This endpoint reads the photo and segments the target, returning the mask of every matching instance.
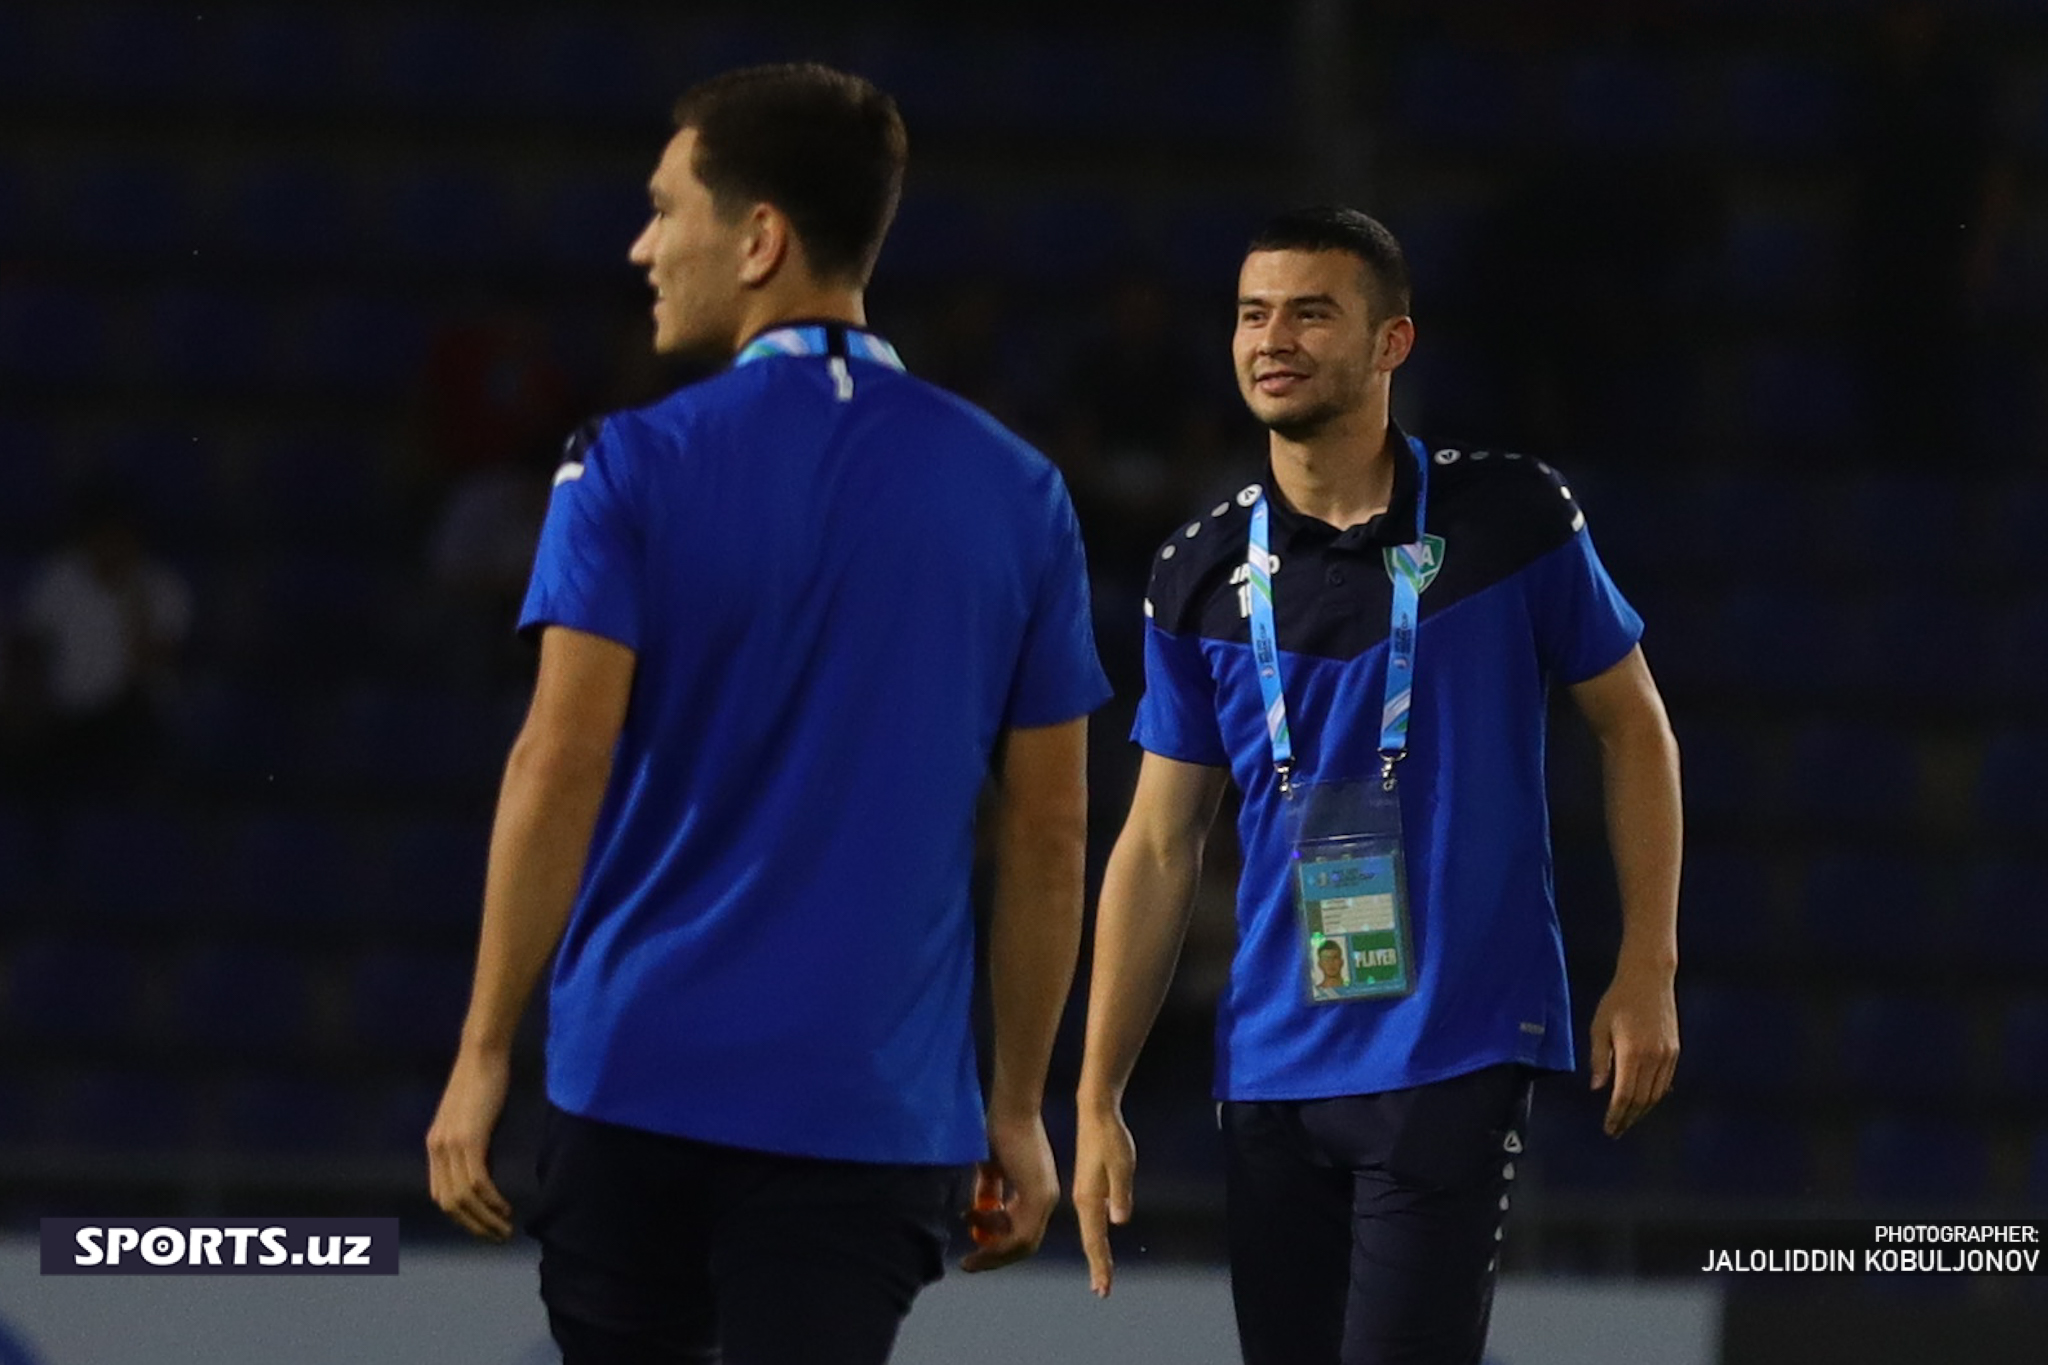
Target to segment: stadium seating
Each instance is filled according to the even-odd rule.
[[[1992,858],[1975,863],[1967,872],[1963,883],[1964,911],[1958,928],[1979,971],[2033,973],[2048,971],[2048,915],[2043,914],[2044,888],[2048,888],[2048,861],[2037,858]]]
[[[2006,1006],[2000,1026],[1998,1094],[2002,1097],[2025,1102],[2048,1093],[2048,997],[2030,996],[2012,1000]]]
[[[231,96],[238,107],[274,112],[320,111],[332,108],[345,97],[356,54],[352,31],[343,17],[313,9],[274,4],[257,10],[233,10],[209,18],[225,28],[225,36],[217,39],[219,59],[212,73],[223,93]]]
[[[1821,835],[1843,832],[1898,834],[1914,823],[1919,813],[1922,763],[1916,736],[1908,730],[1824,721],[1802,729],[1794,738],[1786,771],[1784,814],[1801,827]]]
[[[33,1146],[38,1138],[37,1125],[44,1111],[39,1101],[36,1086],[25,1076],[0,1073],[0,1150]]]
[[[1815,1166],[1807,1134],[1798,1119],[1741,1110],[1707,1110],[1694,1113],[1685,1122],[1682,1144],[1684,1183],[1692,1192],[1721,1199],[1791,1199],[1815,1194]]]
[[[202,14],[120,0],[0,5],[0,110],[25,130],[0,157],[0,770],[0,1036],[0,1149],[130,1153],[157,1172],[199,1138],[215,1171],[240,1154],[381,1153],[413,1170],[467,989],[487,837],[482,813],[515,723],[488,664],[463,673],[422,567],[440,469],[418,422],[431,342],[480,302],[510,298],[552,332],[584,409],[641,400],[620,337],[645,334],[645,301],[626,262],[670,98],[693,78],[752,61],[821,54],[878,78],[910,117],[914,167],[872,298],[917,371],[950,334],[942,312],[960,298],[999,300],[993,404],[1042,445],[1075,408],[1066,382],[1133,263],[1165,285],[1176,331],[1210,352],[1186,366],[1239,465],[1259,459],[1222,365],[1228,294],[1247,234],[1298,170],[1270,141],[1299,120],[1289,80],[1246,68],[1243,16],[1207,5],[1142,30],[1097,17],[919,24],[892,15],[735,7],[236,6]],[[1413,5],[1384,16],[1346,93],[1370,154],[1371,205],[1401,233],[1415,274],[1423,344],[1396,384],[1397,412],[1426,436],[1522,442],[1570,469],[1609,567],[1638,607],[1683,746],[1689,839],[1683,895],[1685,1057],[1673,1106],[1624,1144],[1599,1135],[1597,1102],[1538,1105],[1530,1170],[1549,1188],[1634,1221],[1655,1197],[1806,1199],[1832,1170],[1831,1137],[1854,1131],[1855,1162],[1825,1194],[1958,1210],[2019,1173],[2048,1207],[2048,1139],[2033,1102],[2048,1086],[2048,868],[2037,845],[2048,816],[2048,479],[2020,464],[2048,438],[2040,363],[2048,246],[2040,189],[2048,110],[2038,2],[1971,0],[1984,29],[2020,39],[1984,55],[2019,193],[1968,330],[1949,467],[1881,470],[1866,371],[1843,326],[1855,211],[1846,156],[1861,117],[1844,29],[1868,7],[1835,0],[1820,18],[1770,0],[1691,0],[1630,31]],[[104,484],[136,502],[151,549],[191,580],[198,614],[165,706],[173,743],[137,798],[48,809],[7,770],[18,597],[80,489]],[[1622,183],[1650,163],[1694,184],[1681,245],[1639,281],[1595,250],[1560,274],[1567,322],[1610,353],[1574,372],[1568,345],[1529,370],[1500,341],[1516,301],[1493,261],[1525,184]],[[1616,918],[1591,748],[1554,737],[1559,904],[1581,977]],[[1085,511],[1107,666],[1133,672],[1141,592],[1116,553],[1141,532]],[[1213,1181],[1214,1134],[1197,1108],[1148,1112],[1147,1159],[1197,1190]],[[1126,756],[1095,745],[1096,823],[1113,825]],[[69,1210],[133,1211],[91,1183],[57,1181]],[[37,1208],[0,1164],[0,1221]],[[1642,297],[1600,297],[1614,273]]]
[[[1855,1193],[1867,1198],[1926,1207],[1940,1204],[1965,1205],[1985,1195],[1989,1169],[1989,1149],[1984,1134],[1974,1126],[1951,1120],[1884,1117],[1867,1121],[1857,1132],[1855,1148]]]
[[[1821,155],[1833,150],[1844,132],[1845,102],[1841,73],[1830,65],[1804,56],[1759,51],[1744,53],[1730,60],[1716,73],[1712,128],[1717,140],[1755,159]]]
[[[1809,1030],[1801,999],[1789,993],[1749,986],[1688,984],[1681,987],[1679,1008],[1684,1034],[1684,1061],[1686,1090],[1711,1099],[1752,1102],[1794,1094],[1809,1078]]]
[[[1681,889],[1680,941],[1682,962],[1707,972],[1732,973],[1742,969],[1754,970],[1770,960],[1778,933],[1774,880],[1764,859],[1747,849],[1709,844],[1687,850]]]
[[[244,165],[229,191],[218,238],[220,245],[251,265],[303,268],[310,264],[335,265],[348,260],[363,228],[357,219],[355,192],[348,169],[340,162],[309,152],[288,160],[273,160]]]
[[[475,820],[423,817],[385,823],[372,838],[378,853],[370,858],[358,915],[381,932],[408,938],[423,937],[452,945],[467,945],[474,937],[481,912],[489,827]]]
[[[1804,959],[1813,966],[1904,979],[1920,979],[1933,964],[1945,962],[1957,947],[1946,928],[1945,902],[1938,898],[1949,888],[1929,860],[1907,854],[1872,853],[1825,853],[1811,860],[1805,884],[1800,928]]]
[[[1967,1008],[1946,1000],[1925,997],[1863,995],[1849,1002],[1843,1012],[1836,1064],[1828,1074],[1858,1100],[1946,1106],[1969,1096],[1974,1086],[1972,1022]]]
[[[209,907],[211,864],[202,843],[208,831],[196,822],[158,809],[109,807],[85,810],[67,821],[60,843],[60,890],[72,904],[97,917],[164,929],[178,924]],[[109,856],[109,850],[121,850],[121,856]]]
[[[77,1074],[59,1091],[52,1106],[51,1141],[69,1151],[173,1154],[184,1151],[198,1134],[197,1107],[190,1087],[161,1073],[123,1070],[95,1070]]]
[[[1791,203],[1767,202],[1745,205],[1735,213],[1725,238],[1723,276],[1732,299],[1777,315],[1827,304],[1838,290],[1833,225],[1808,202]]]
[[[1985,828],[2004,834],[2036,833],[2048,825],[2048,784],[2040,779],[2048,769],[2048,730],[1996,732],[1989,741],[1977,793],[1977,818]]]
[[[345,922],[355,907],[359,860],[335,818],[267,811],[234,820],[226,834],[222,910],[243,924],[297,936],[309,929],[333,928]]]
[[[169,1035],[186,1055],[218,1058],[285,1057],[307,1053],[312,1035],[308,973],[299,955],[286,950],[217,943],[186,953],[170,969],[171,1014]]]
[[[262,390],[270,381],[270,361],[275,353],[269,337],[271,319],[264,308],[244,298],[190,289],[171,289],[161,294],[151,303],[147,331],[153,351],[151,368],[158,376],[188,394],[214,395]]]
[[[387,1057],[452,1058],[461,1019],[467,1003],[471,974],[470,957],[454,952],[436,954],[380,951],[364,954],[348,970],[346,988],[346,1020],[350,1042],[368,1052]]]
[[[362,1116],[356,1094],[347,1086],[299,1075],[254,1074],[236,1077],[221,1084],[216,1097],[218,1127],[227,1145],[244,1150],[269,1153],[342,1152],[354,1148]]]
[[[1532,1107],[1527,1147],[1530,1182],[1544,1192],[1593,1196],[1625,1194],[1641,1186],[1645,1166],[1642,1133],[1622,1142],[1608,1138],[1601,1127],[1600,1098],[1540,1094]]]
[[[7,1036],[36,1043],[36,1048],[9,1047],[12,1057],[105,1051],[136,1043],[142,1027],[144,974],[138,957],[127,948],[45,936],[22,942],[6,955],[5,1019]]]
[[[1748,422],[1768,449],[1787,454],[1798,452],[1807,458],[1835,459],[1846,455],[1863,441],[1866,429],[1863,391],[1848,352],[1842,348],[1823,344],[1768,341],[1754,345],[1743,368],[1743,394]]]
[[[1414,44],[1403,54],[1394,79],[1395,114],[1406,134],[1429,142],[1514,144],[1526,129],[1527,104],[1523,88],[1525,67],[1503,55],[1448,43]]]
[[[1685,87],[1679,71],[1653,58],[1624,50],[1582,51],[1565,62],[1561,73],[1563,130],[1571,142],[1581,146],[1662,147],[1676,142],[1690,120],[1684,105]]]
[[[73,385],[102,379],[107,367],[111,326],[101,295],[75,286],[0,280],[0,376],[22,385]]]

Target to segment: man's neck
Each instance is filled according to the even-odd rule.
[[[1343,531],[1387,510],[1392,501],[1396,468],[1391,441],[1391,429],[1384,407],[1371,412],[1362,411],[1350,420],[1342,419],[1299,441],[1272,432],[1270,440],[1271,463],[1279,494],[1292,509]]]
[[[779,326],[790,323],[836,321],[863,328],[867,325],[863,292],[858,290],[827,288],[805,288],[778,291],[755,298],[745,312],[737,341],[739,345]]]

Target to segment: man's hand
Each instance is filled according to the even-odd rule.
[[[1669,1091],[1679,1053],[1679,1035],[1672,972],[1653,968],[1633,968],[1623,965],[1599,1003],[1591,1027],[1592,1089],[1599,1090],[1612,1082],[1613,1088],[1603,1127],[1609,1137],[1619,1137],[1651,1110]]]
[[[1114,1265],[1108,1234],[1109,1224],[1123,1225],[1131,1219],[1132,1187],[1136,1159],[1134,1142],[1117,1104],[1091,1105],[1084,1103],[1078,1119],[1073,1196],[1090,1274],[1091,1290],[1099,1297],[1107,1297],[1111,1291]]]
[[[492,1181],[489,1170],[489,1147],[507,1095],[510,1066],[509,1054],[464,1048],[459,1054],[425,1142],[429,1159],[430,1191],[437,1205],[461,1226],[478,1237],[501,1242],[508,1240],[513,1230],[511,1206]]]
[[[1028,1257],[1038,1250],[1059,1197],[1058,1177],[1041,1115],[1033,1114],[1029,1120],[998,1120],[991,1116],[988,1127],[990,1159],[978,1165],[974,1203],[966,1217],[978,1248],[963,1259],[960,1267],[969,1273],[997,1269]]]

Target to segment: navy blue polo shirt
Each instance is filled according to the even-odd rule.
[[[1109,694],[1094,648],[1082,546],[1064,482],[1044,458],[973,406],[905,373],[885,342],[857,329],[839,329],[836,357],[821,353],[833,328],[781,328],[756,342],[733,368],[642,409],[614,414],[574,437],[557,478],[520,627],[561,625],[607,637],[636,651],[633,691],[580,892],[553,970],[548,1041],[548,1094],[564,1110],[603,1121],[762,1151],[879,1162],[962,1163],[986,1155],[970,1014],[975,939],[969,899],[976,802],[1001,731],[1075,720]]]
[[[1547,688],[1592,678],[1626,657],[1642,627],[1603,569],[1567,485],[1551,467],[1522,455],[1442,449],[1432,455],[1427,513],[1436,571],[1421,594],[1409,743],[1399,782],[1418,986],[1407,998],[1313,1005],[1305,1001],[1309,964],[1287,873],[1289,849],[1250,645],[1245,563],[1254,485],[1177,531],[1154,559],[1147,605],[1146,683],[1133,736],[1144,749],[1186,762],[1229,767],[1243,794],[1237,952],[1218,1014],[1217,1098],[1241,1100],[1309,1099],[1406,1088],[1506,1061],[1566,1070],[1574,1063],[1563,951],[1553,901],[1544,769]],[[1342,533],[1271,498],[1276,627],[1299,781],[1361,780],[1376,772],[1392,589],[1386,548],[1413,540],[1418,467],[1396,431],[1396,482],[1388,511]]]

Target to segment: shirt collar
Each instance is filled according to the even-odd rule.
[[[900,371],[905,369],[902,359],[890,343],[866,329],[840,320],[824,319],[790,319],[779,321],[757,334],[741,347],[732,363],[736,367],[774,356],[834,355],[871,361]]]
[[[1415,522],[1419,473],[1405,433],[1390,420],[1387,441],[1395,459],[1393,487],[1388,509],[1355,526],[1340,531],[1327,523],[1294,510],[1278,495],[1270,458],[1267,464],[1265,487],[1276,494],[1269,499],[1277,549],[1299,544],[1345,550],[1361,550],[1414,543],[1420,537]]]

